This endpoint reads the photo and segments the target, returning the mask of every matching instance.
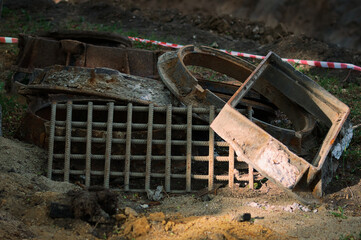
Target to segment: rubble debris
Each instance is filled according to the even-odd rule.
[[[139,206],[143,209],[145,209],[149,208],[149,205],[148,204],[142,204]]]
[[[284,62],[275,54],[270,52],[227,103],[211,125],[212,129],[235,149],[236,153],[263,175],[273,181],[278,185],[304,202],[316,200],[307,193],[313,193],[315,197],[321,197],[325,186],[323,175],[332,174],[326,166],[332,161],[329,156],[332,147],[350,111],[348,107],[310,79],[296,70],[289,64]],[[282,143],[241,114],[234,108],[250,89],[264,84],[264,82],[268,82],[286,97],[288,101],[298,105],[298,109],[302,108],[317,121],[319,125],[329,128],[322,144],[314,158],[308,161],[298,156]],[[296,136],[303,135],[303,131],[296,131]],[[308,124],[304,124],[304,129],[308,129]]]
[[[311,210],[307,207],[297,203],[293,203],[292,205],[287,205],[289,206],[283,207],[283,209],[284,211],[291,212],[291,213],[297,210],[300,210],[304,212],[310,212]]]
[[[251,219],[251,214],[249,213],[245,213],[243,214],[239,214],[235,216],[232,220],[235,221],[240,222],[251,221],[252,217]]]
[[[133,209],[129,207],[126,207],[124,210],[124,214],[127,216],[132,217],[130,216],[134,217],[137,217],[138,215],[138,213]]]
[[[162,212],[156,212],[154,213],[150,213],[148,217],[149,220],[152,221],[161,222],[165,220],[165,214]]]
[[[150,230],[150,225],[146,217],[140,217],[142,218],[137,218],[134,220],[130,219],[125,222],[124,225],[124,235],[129,235],[130,237],[129,236],[130,239],[139,237],[147,234]]]
[[[157,186],[156,190],[147,189],[147,196],[149,200],[154,201],[160,201],[163,197],[163,193],[162,195],[163,190],[163,186]]]
[[[68,195],[71,196],[71,207],[75,218],[79,218],[85,221],[96,223],[103,223],[111,221],[110,217],[116,213],[117,208],[118,198],[117,194],[107,189],[102,188],[98,187],[93,187],[83,190],[73,190],[68,192]]]
[[[267,210],[283,210],[291,213],[297,210],[299,210],[305,212],[311,212],[311,209],[308,207],[295,202],[293,204],[285,206],[278,206],[270,205],[266,202],[262,204],[262,203],[251,202],[247,204],[248,206],[256,208],[261,208]],[[317,208],[316,211],[312,211],[315,213],[317,212]]]
[[[70,205],[60,204],[61,203],[52,202],[50,205],[50,209],[49,216],[52,218],[74,218],[74,214]]]
[[[120,213],[121,214],[116,214],[115,217],[116,220],[119,221],[123,221],[128,217],[124,214]]]

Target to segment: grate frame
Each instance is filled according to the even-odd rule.
[[[64,103],[52,102],[48,136],[48,170],[47,177],[51,179],[62,176],[63,181],[70,182],[73,177],[83,178],[86,187],[93,185],[92,181],[94,177],[104,176],[102,184],[105,188],[111,188],[124,191],[139,192],[145,192],[150,189],[152,180],[156,179],[163,185],[166,192],[173,193],[186,193],[197,191],[199,187],[213,189],[215,181],[226,183],[230,188],[234,187],[235,183],[243,181],[252,189],[255,178],[257,174],[249,164],[247,168],[248,173],[244,173],[241,177],[235,177],[235,164],[245,161],[234,155],[234,150],[226,142],[219,138],[208,124],[194,124],[193,119],[195,114],[208,114],[211,123],[219,111],[213,105],[209,108],[196,108],[192,106],[182,107],[175,107],[171,105],[159,107],[152,104],[148,106],[135,106],[131,103],[120,105],[111,102],[96,104],[90,101],[85,103],[75,103],[68,101]],[[172,173],[172,166],[177,161],[184,161],[185,173]],[[140,144],[145,145],[145,155],[135,155],[131,149],[133,144]],[[135,171],[130,168],[133,161],[145,161],[145,167],[144,171]],[[86,121],[77,121],[73,120],[74,115],[73,111],[86,111]],[[152,151],[152,145],[164,145],[165,149],[164,155],[154,155]],[[164,172],[153,172],[152,167],[157,160],[165,163]],[[208,140],[194,140],[194,131],[208,132]],[[122,177],[124,184],[119,187],[112,187],[109,180],[113,177]],[[96,111],[104,111],[107,115],[107,120],[102,122],[96,121],[94,115]],[[79,143],[85,144],[85,153],[72,153],[72,146]],[[93,154],[92,149],[95,144],[105,144],[104,154]],[[155,139],[152,132],[157,129],[165,129],[165,139]],[[146,137],[142,139],[132,139],[132,132],[140,130],[146,131]],[[125,147],[125,154],[111,154],[116,143]],[[173,114],[179,114],[184,115],[185,122],[181,124],[172,122]],[[137,113],[147,113],[147,123],[136,123]],[[215,168],[222,163],[228,163],[228,167],[225,169],[226,173],[221,174],[215,172]],[[185,132],[184,139],[173,139],[172,131],[181,130]],[[159,112],[165,115],[165,123],[156,123],[153,116]],[[118,138],[113,136],[113,129],[122,129],[126,134],[125,138]],[[208,148],[208,155],[196,155],[196,151],[192,151],[197,147]],[[172,154],[173,149],[184,145],[185,152],[183,156]],[[79,137],[71,134],[78,128],[86,129],[86,136]],[[104,168],[99,170],[92,169],[92,164],[99,160],[104,162]],[[94,137],[92,133],[95,128],[100,129],[106,133],[102,138]],[[197,172],[196,163],[207,163],[208,170]],[[123,164],[124,168],[120,171],[111,170],[111,166],[116,160],[118,164]],[[126,122],[117,122],[113,116],[126,113]],[[82,169],[73,169],[70,164],[77,161],[85,163]],[[228,153],[224,156],[219,156],[216,150],[220,147],[228,149]],[[180,190],[178,185],[171,182],[175,179],[180,179],[185,182]],[[66,117],[62,120],[57,119],[58,111],[66,111]],[[132,187],[134,181],[144,181],[144,187]],[[57,127],[65,127],[65,134],[59,134]],[[194,181],[202,180],[202,184],[197,183],[197,188],[193,187]],[[246,112],[252,119],[252,109],[248,108]],[[57,150],[53,150],[60,145],[64,145],[64,149]],[[63,162],[62,167],[56,167],[55,162],[59,163]]]

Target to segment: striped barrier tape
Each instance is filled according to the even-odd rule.
[[[5,37],[0,37],[0,43],[18,43],[18,39],[17,38]]]
[[[306,65],[325,68],[342,69],[352,69],[361,72],[361,67],[353,64],[347,63],[332,62],[322,61],[307,60],[293,59],[282,58],[282,60],[291,63]],[[129,36],[128,38],[133,41],[135,41],[145,43],[149,43],[166,47],[175,48],[180,48],[184,46],[184,45],[177,44],[164,42],[153,40],[144,39],[136,37],[131,37]],[[263,59],[266,57],[264,56],[256,55],[252,54],[244,53],[234,51],[220,50],[222,51],[232,55],[235,56],[250,58],[259,59]],[[5,37],[0,37],[0,43],[17,43],[18,39],[17,38]]]
[[[282,58],[282,60],[291,63],[306,65],[325,68],[344,69],[352,69],[357,71],[361,71],[361,67],[357,66],[353,64],[346,63],[332,62],[320,61],[308,60],[292,59]],[[163,46],[173,48],[180,48],[184,46],[184,45],[175,44],[171,43],[163,42],[152,40],[145,39],[134,37],[128,37],[130,40],[145,43],[151,43],[151,44]],[[266,57],[264,56],[256,55],[252,54],[244,53],[233,51],[229,51],[221,49],[221,51],[225,52],[231,55],[236,56],[250,58],[259,59],[263,59]]]

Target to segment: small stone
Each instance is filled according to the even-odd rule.
[[[138,213],[133,209],[129,207],[126,207],[124,211],[125,215],[129,216],[132,215],[135,217],[139,216],[138,215]]]
[[[149,208],[149,205],[147,204],[141,204],[140,207],[144,209]]]
[[[125,219],[126,219],[126,215],[122,214],[117,214],[116,213],[115,218],[117,221],[121,221]]]
[[[142,217],[133,221],[126,221],[124,224],[124,234],[127,235],[129,234],[130,235],[135,238],[140,236],[145,235],[149,232],[150,228],[150,225],[146,217]]]
[[[255,202],[252,202],[248,204],[250,207],[260,207],[260,204],[259,204]]]
[[[317,213],[318,211],[318,209],[314,209],[313,212],[313,213]]]
[[[172,221],[168,221],[166,225],[165,226],[165,231],[168,231],[172,229],[175,225],[176,224]]]
[[[241,222],[250,221],[251,219],[251,214],[249,213],[245,213],[243,214],[239,214],[233,218],[234,221]]]
[[[157,213],[153,213],[149,214],[148,220],[149,219],[151,221],[163,222],[165,220],[165,216],[163,212],[155,212]]]
[[[301,206],[300,209],[304,212],[310,212],[311,211],[308,207],[304,206]]]
[[[213,42],[211,45],[212,48],[218,48],[219,46],[217,42]]]
[[[204,202],[212,200],[212,199],[207,193],[206,195],[202,196],[201,200]]]
[[[138,236],[144,235],[147,234],[150,229],[150,226],[148,220],[147,221],[146,217],[144,217],[137,219],[133,224],[133,235],[137,237]]]
[[[252,31],[253,33],[258,34],[260,30],[258,26],[255,26]]]
[[[325,205],[323,205],[319,207],[318,210],[319,211],[326,211],[327,210]]]

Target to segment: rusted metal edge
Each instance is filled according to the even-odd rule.
[[[106,45],[111,45],[119,47],[123,46],[124,47],[132,47],[132,43],[128,38],[121,35],[115,33],[103,32],[88,31],[70,30],[64,30],[60,31],[56,31],[44,32],[38,34],[39,37],[43,37],[50,38],[57,40],[67,39],[71,39],[87,43]]]

